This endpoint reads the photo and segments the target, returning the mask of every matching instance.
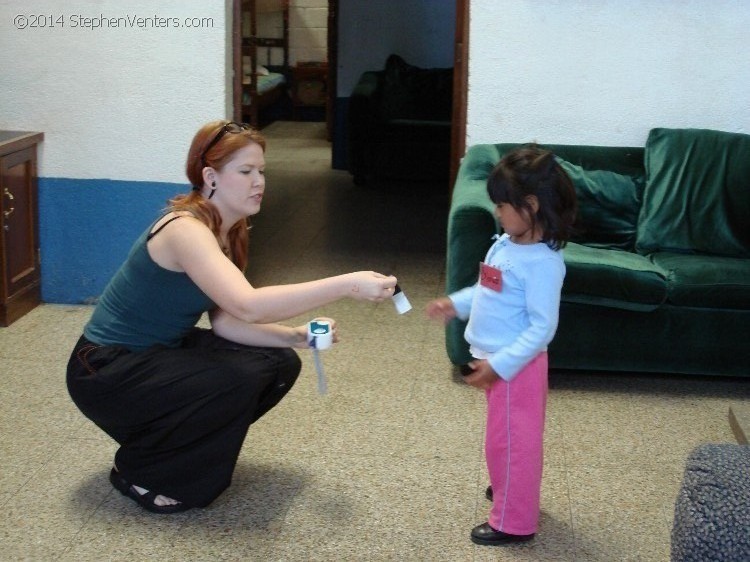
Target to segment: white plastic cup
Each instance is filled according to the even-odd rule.
[[[324,350],[330,348],[333,342],[333,336],[331,324],[329,321],[319,320],[313,320],[308,323],[308,327],[307,342],[309,346],[319,350]]]

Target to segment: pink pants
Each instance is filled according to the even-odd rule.
[[[543,461],[543,438],[546,402],[548,391],[548,360],[546,352],[542,352],[527,364],[510,382],[500,379],[486,391],[488,403],[487,423],[485,447],[486,460],[493,492],[493,503],[488,523],[495,529],[511,534],[523,535],[536,533],[540,510],[540,497]]]

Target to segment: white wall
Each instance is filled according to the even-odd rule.
[[[147,0],[74,0],[64,3],[51,0],[4,0],[0,5],[0,91],[2,95],[0,122],[1,129],[43,131],[46,136],[41,148],[40,177],[99,178],[152,181],[185,182],[184,161],[191,138],[200,124],[229,115],[228,104],[231,73],[227,72],[228,33],[226,0],[163,0],[157,3]],[[45,24],[40,27],[20,29],[23,19],[13,22],[17,15],[26,15],[28,23]],[[103,18],[121,18],[111,26],[91,28]],[[201,27],[186,28],[186,18],[199,18],[191,23]],[[34,18],[34,14],[46,14],[46,19]],[[143,18],[139,27],[133,18]],[[83,17],[91,18],[82,28]]]
[[[290,28],[290,64],[294,65],[300,61],[327,62],[328,0],[290,0],[289,24]]]
[[[326,62],[327,55],[328,0],[289,0],[289,63],[292,67],[300,61]],[[281,0],[267,0],[256,4],[257,13],[256,28],[258,36],[283,38],[283,17],[280,8]],[[258,63],[265,65],[283,65],[283,51],[279,48],[267,48],[259,47]],[[243,36],[250,35],[251,19],[249,13],[245,12],[243,22]]]
[[[747,50],[750,26],[750,2],[741,0],[506,0],[471,0],[467,144],[536,141],[547,143],[643,146],[650,127],[696,127],[750,133],[750,57]]]

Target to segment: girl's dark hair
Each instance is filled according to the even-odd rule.
[[[576,192],[570,178],[555,159],[553,153],[534,144],[528,144],[515,149],[505,155],[495,167],[488,178],[487,190],[490,198],[495,204],[508,203],[517,211],[530,217],[532,229],[540,224],[542,231],[542,239],[551,249],[558,250],[564,247],[571,236],[577,209]],[[535,214],[528,196],[535,196],[540,204]]]

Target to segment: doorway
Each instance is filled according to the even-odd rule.
[[[469,10],[471,0],[456,0],[455,32],[452,41],[454,45],[454,71],[450,174],[449,183],[452,187],[465,146],[467,98]],[[339,75],[339,19],[341,4],[346,5],[347,0],[328,0],[327,31],[327,70],[325,78],[325,114],[327,135],[335,152],[336,143],[342,143],[344,128],[345,104],[345,97],[339,98],[338,93]],[[234,120],[242,120],[242,40],[241,17],[242,7],[248,0],[233,0],[232,46],[234,75],[233,86]],[[290,0],[279,0],[288,6]],[[253,6],[257,0],[249,0]]]

